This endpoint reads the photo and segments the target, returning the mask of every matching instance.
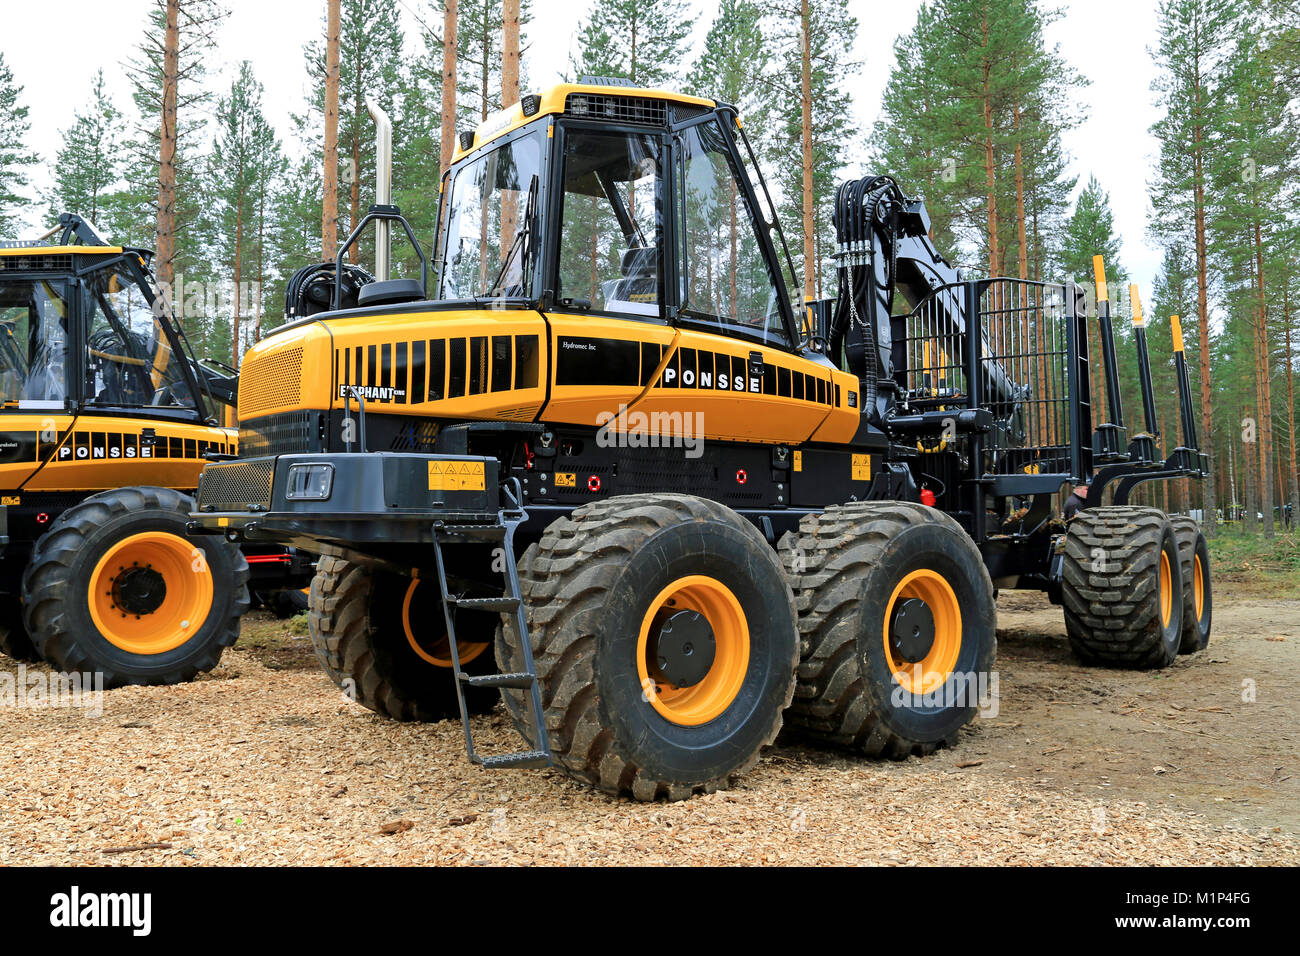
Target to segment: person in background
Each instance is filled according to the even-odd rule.
[[[1079,510],[1086,506],[1088,491],[1088,487],[1085,483],[1076,486],[1070,495],[1066,500],[1064,504],[1064,517],[1066,521],[1071,520]]]

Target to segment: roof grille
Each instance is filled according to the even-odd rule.
[[[570,93],[566,98],[566,113],[578,117],[590,117],[619,122],[663,126],[667,125],[667,104],[663,101],[643,97],[582,93]]]
[[[57,255],[32,255],[0,256],[0,273],[25,272],[70,272],[73,267],[73,260],[71,255],[65,254]]]

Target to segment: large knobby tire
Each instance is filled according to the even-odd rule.
[[[308,612],[309,632],[319,660],[334,683],[359,703],[376,713],[400,721],[437,721],[460,716],[459,708],[438,583],[379,571],[335,557],[321,557],[311,586]],[[498,615],[475,611],[459,612],[455,621],[462,671],[474,675],[494,672],[490,646]],[[465,686],[466,708],[473,714],[491,712],[499,697],[495,690]]]
[[[758,761],[762,748],[774,741],[794,689],[797,643],[792,595],[776,554],[752,524],[721,504],[686,495],[629,495],[592,503],[553,523],[520,560],[520,579],[551,749],[556,762],[570,774],[610,794],[629,794],[638,800],[679,799],[724,788]],[[522,671],[522,652],[512,618],[506,618],[497,640],[498,662],[503,671]],[[504,698],[521,732],[532,741],[534,728],[521,694],[509,691]]]
[[[249,607],[247,563],[238,548],[218,536],[187,536],[185,528],[195,504],[189,496],[163,487],[127,487],[96,494],[63,513],[36,543],[23,579],[25,625],[39,654],[55,668],[67,672],[101,672],[106,687],[181,683],[217,665],[224,649],[237,641],[240,617]]]
[[[799,533],[787,533],[780,543],[782,558],[795,583],[801,644],[798,688],[787,718],[790,724],[818,740],[873,756],[896,758],[929,754],[941,745],[955,745],[959,732],[978,712],[981,695],[991,693],[991,672],[996,654],[996,612],[991,581],[978,549],[956,521],[935,509],[903,501],[840,505],[801,519]]]
[[[20,598],[16,595],[2,595],[0,599],[0,652],[19,662],[35,662],[41,660],[27,633],[22,617],[22,607]]]
[[[1183,593],[1178,544],[1169,518],[1156,508],[1132,506],[1108,506],[1081,510],[1071,521],[1065,542],[1062,570],[1062,600],[1070,645],[1083,663],[1115,667],[1149,669],[1167,667],[1177,656],[1182,637]]]
[[[1178,544],[1183,585],[1183,617],[1179,653],[1188,654],[1203,650],[1208,646],[1212,628],[1212,592],[1210,562],[1207,542],[1196,520],[1188,516],[1178,515],[1170,518]]]

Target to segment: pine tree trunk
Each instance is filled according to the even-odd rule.
[[[441,105],[440,171],[444,174],[451,163],[453,154],[456,124],[457,34],[458,0],[444,0],[443,55]]]
[[[1018,104],[1014,111],[1014,122],[1016,133],[1016,144],[1014,157],[1017,223],[1019,250],[1018,262],[1020,279],[1025,280],[1029,278],[1027,240],[1025,190],[1025,182],[1023,166],[1023,150],[1020,138],[1021,112]]]
[[[322,259],[331,262],[337,253],[338,239],[338,142],[341,21],[340,0],[328,0],[325,90],[325,117],[323,169]],[[455,0],[449,0],[454,7]]]
[[[362,161],[360,150],[361,126],[365,120],[364,91],[360,86],[363,64],[355,61],[353,65],[358,84],[353,90],[354,115],[352,132],[350,139],[351,153],[350,216],[348,226],[352,230],[361,219],[360,202],[360,192]],[[359,265],[361,240],[350,248],[348,257],[351,264]]]
[[[1256,345],[1257,351],[1259,397],[1259,435],[1262,505],[1264,534],[1271,537],[1274,533],[1273,502],[1275,495],[1272,461],[1274,452],[1271,401],[1271,352],[1268,339],[1267,306],[1262,245],[1262,228],[1257,219],[1254,224],[1254,240],[1256,267],[1257,317]]]
[[[985,128],[984,150],[985,158],[989,274],[990,278],[999,274],[999,263],[998,220],[996,186],[993,109],[991,82],[993,64],[989,62],[987,51],[989,47],[989,28],[986,14],[982,24],[985,55],[983,66],[983,86],[982,105]]]
[[[180,40],[179,23],[181,0],[166,0],[165,26],[160,127],[160,152],[156,247],[157,279],[165,291],[172,288],[175,278],[176,152]],[[183,317],[183,309],[179,309],[178,316]]]
[[[1283,315],[1283,327],[1285,344],[1287,392],[1288,396],[1288,484],[1292,526],[1300,519],[1300,475],[1297,468],[1297,442],[1295,412],[1296,404],[1294,381],[1294,361],[1292,347],[1292,335],[1289,281],[1284,288]]]
[[[1212,447],[1212,393],[1210,371],[1207,250],[1204,175],[1205,148],[1202,141],[1201,104],[1202,89],[1199,71],[1199,57],[1196,57],[1195,118],[1193,155],[1195,240],[1197,271],[1198,321],[1199,343],[1199,370],[1201,401],[1201,432],[1204,447]],[[1215,531],[1216,498],[1213,472],[1209,471],[1202,482],[1203,532],[1212,537]]]
[[[243,195],[239,194],[236,201],[236,209],[234,271],[233,283],[234,287],[232,329],[232,367],[238,369],[240,356],[241,306],[242,255],[243,239]],[[236,183],[242,184],[242,169],[236,174]]]
[[[816,268],[814,238],[813,160],[810,13],[809,0],[801,0],[800,11],[801,75],[801,130],[803,191],[802,204],[805,300],[810,302],[815,296]]]
[[[504,28],[503,33],[501,106],[506,109],[520,99],[519,80],[520,50],[520,0],[504,0],[503,7]],[[517,198],[513,192],[507,191],[502,195],[501,258],[504,263],[514,239],[518,215]]]

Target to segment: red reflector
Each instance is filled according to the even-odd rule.
[[[743,469],[741,469],[736,472],[736,480],[738,484],[745,484],[747,481],[747,472]]]
[[[601,488],[601,481],[598,476],[593,475],[588,478],[587,485],[590,492],[599,492]]]
[[[933,507],[936,505],[936,496],[930,489],[922,489],[920,495],[921,503],[926,506]]]

